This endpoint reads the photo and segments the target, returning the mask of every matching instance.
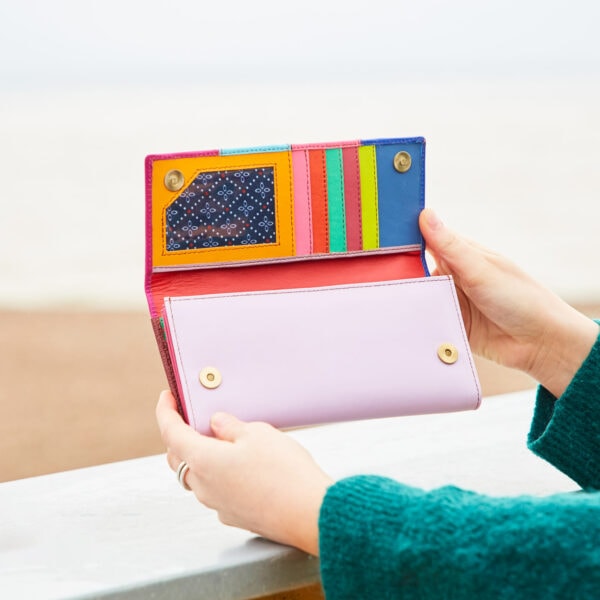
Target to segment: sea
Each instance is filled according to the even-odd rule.
[[[570,302],[600,302],[600,79],[563,76],[536,79],[501,77],[355,81],[226,82],[211,80],[190,85],[166,81],[160,85],[91,85],[0,88],[0,308],[31,310],[62,309],[117,310],[144,309],[144,157],[148,154],[250,146],[387,137],[423,136],[427,139],[426,200],[452,228],[508,257]]]

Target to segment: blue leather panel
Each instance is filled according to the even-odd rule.
[[[379,235],[380,247],[389,247],[423,243],[418,226],[418,215],[424,207],[424,156],[425,142],[423,138],[410,138],[408,139],[386,140],[383,144],[381,140],[362,141],[364,145],[376,144],[377,184],[379,200]],[[395,170],[393,162],[395,154],[401,151],[407,151],[411,156],[412,162],[411,167],[405,174]]]

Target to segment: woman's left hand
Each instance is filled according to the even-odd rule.
[[[224,524],[246,529],[272,540],[299,548],[313,555],[318,555],[318,520],[320,508],[326,491],[332,481],[319,467],[305,449],[290,437],[265,423],[245,423],[228,414],[218,413],[213,416],[211,425],[215,438],[201,435],[185,424],[176,409],[175,399],[169,391],[163,391],[160,396],[156,411],[157,418],[162,438],[168,450],[167,457],[170,466],[175,472],[183,459],[190,467],[185,480],[199,501],[208,507],[217,511],[219,518]]]

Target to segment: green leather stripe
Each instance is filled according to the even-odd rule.
[[[358,149],[360,173],[361,197],[362,231],[363,249],[366,250],[379,248],[378,204],[377,179],[377,170],[375,146],[360,146]]]
[[[326,149],[326,159],[327,181],[329,228],[329,240],[330,252],[346,252],[346,246],[345,215],[344,191],[343,168],[342,149]]]

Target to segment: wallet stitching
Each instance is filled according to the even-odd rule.
[[[327,180],[326,161],[326,157],[324,149],[320,156],[322,173],[322,177],[323,189],[325,193],[324,203],[325,205],[325,236],[327,252],[330,252],[329,221],[328,201],[327,192]]]
[[[306,178],[306,187],[307,201],[308,217],[309,229],[308,233],[309,237],[309,253],[312,254],[313,252],[313,236],[312,213],[311,191],[310,168],[309,156],[308,149],[303,151],[304,154]]]
[[[375,217],[376,237],[377,239],[376,243],[378,248],[380,247],[379,212],[378,198],[379,194],[378,185],[377,171],[377,167],[376,146],[374,145],[372,149],[373,160],[369,162],[371,162],[373,169],[373,175],[375,198],[374,207]]]
[[[247,296],[279,295],[288,294],[313,293],[324,293],[342,291],[349,291],[357,288],[382,287],[406,285],[411,285],[423,283],[437,284],[443,281],[452,280],[451,276],[443,275],[442,276],[417,278],[413,279],[379,282],[372,282],[360,284],[306,288],[242,292],[236,292],[228,294],[218,294],[202,296],[191,296],[171,298],[170,302],[180,302],[204,300],[219,299],[234,297]]]
[[[337,154],[339,173],[340,171],[339,189],[342,200],[341,204],[342,214],[343,215],[342,222],[342,233],[343,237],[346,247],[347,252],[347,238],[346,217],[345,198],[344,189],[343,166],[343,157],[341,149],[338,150],[341,150],[335,154]]]
[[[294,218],[294,185],[292,167],[292,155],[291,151],[287,151],[287,163],[289,187],[289,191],[288,195],[290,206],[289,214],[290,216],[290,231],[292,252],[296,253],[295,241]],[[275,196],[275,214],[277,225],[279,225],[279,214],[277,198]],[[274,169],[274,188],[277,189],[275,183],[277,175],[275,167]],[[280,240],[279,245],[281,245],[281,235],[277,233],[277,239]],[[281,231],[278,227],[278,232],[282,232]]]
[[[358,150],[352,153],[353,166],[355,171],[356,180],[359,184],[355,187],[357,192],[356,197],[357,213],[358,215],[359,241],[360,246],[362,249],[363,241],[361,199],[360,174],[360,168],[359,163]]]

